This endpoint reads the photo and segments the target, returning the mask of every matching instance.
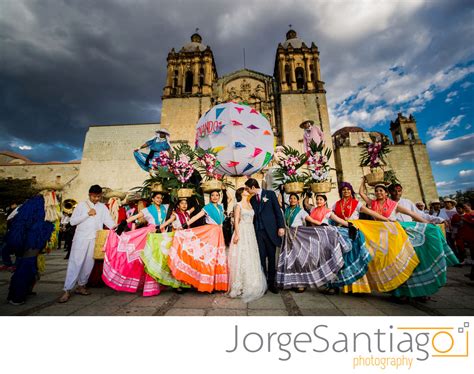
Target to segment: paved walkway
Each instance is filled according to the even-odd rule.
[[[67,264],[62,251],[57,251],[47,256],[47,270],[35,288],[37,295],[30,297],[25,305],[13,306],[6,303],[10,272],[0,271],[0,315],[65,316],[69,315],[82,316],[124,316],[128,315],[143,316],[281,316],[342,316],[346,315],[369,316],[459,316],[463,315],[474,316],[474,284],[462,275],[468,272],[468,268],[449,268],[448,284],[443,288],[426,303],[414,302],[402,305],[391,302],[388,295],[383,294],[371,295],[342,295],[326,296],[314,290],[309,290],[302,294],[286,291],[276,295],[268,293],[260,300],[246,304],[236,299],[230,299],[221,293],[211,294],[203,294],[192,291],[179,295],[170,290],[163,291],[159,296],[146,298],[137,294],[119,293],[106,287],[91,289],[93,295],[87,296],[74,295],[67,304],[59,304],[55,301],[61,295]]]

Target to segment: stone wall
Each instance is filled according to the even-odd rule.
[[[69,189],[69,185],[74,185],[76,179],[79,173],[81,162],[58,163],[31,163],[17,164],[13,163],[0,165],[0,179],[36,179],[37,183],[55,182],[56,181],[62,184],[69,184],[65,187]]]
[[[324,133],[326,145],[332,150],[333,145],[329,123],[329,118],[325,94],[320,94],[281,94],[281,106],[282,140],[284,145],[288,145],[302,152],[304,151],[303,138],[304,130],[298,126],[305,120],[313,120],[316,125],[322,124],[321,128]],[[338,197],[337,191],[333,190],[331,193],[327,194],[328,200],[328,204],[337,201]],[[333,182],[337,182],[336,172],[332,171],[330,174]],[[335,168],[335,160],[333,155],[330,161],[331,168]]]
[[[134,187],[141,186],[148,174],[139,167],[134,158],[133,153],[134,148],[138,148],[147,140],[153,137],[155,130],[161,126],[157,123],[144,124],[119,125],[111,126],[91,126],[86,135],[83,150],[83,156],[79,175],[72,188],[65,192],[66,197],[74,198],[79,201],[86,197],[90,185],[96,184],[125,192]]]
[[[430,201],[438,198],[435,181],[432,174],[431,167],[425,145],[416,143],[413,147],[413,154],[410,145],[393,145],[389,147],[391,151],[387,156],[388,168],[395,170],[396,175],[403,187],[404,191],[403,197],[412,200],[413,202],[424,200],[428,203]],[[340,147],[335,150],[335,158],[339,181],[345,181],[351,183],[357,193],[363,175],[369,172],[368,168],[362,169],[359,165],[360,151],[360,147]],[[369,188],[369,194],[374,189]]]
[[[195,137],[195,128],[198,121],[202,115],[211,108],[211,104],[210,97],[190,97],[188,98],[164,98],[163,100],[161,116],[161,123],[164,128],[168,129],[172,136],[172,140],[186,140],[191,147],[194,147]]]

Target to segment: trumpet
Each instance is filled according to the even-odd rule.
[[[78,204],[76,200],[72,199],[66,199],[63,203],[62,210],[64,214],[71,215],[77,204]]]

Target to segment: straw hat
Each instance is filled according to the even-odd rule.
[[[52,190],[59,191],[63,189],[64,185],[63,185],[59,183],[55,182],[50,181],[52,182],[45,182],[36,184],[36,188],[37,187],[41,190]]]
[[[449,198],[445,198],[444,200],[445,204],[446,202],[450,202],[454,204],[455,206],[456,202],[456,201],[448,197]]]
[[[310,120],[306,120],[302,122],[299,126],[300,128],[304,129],[306,128],[306,124],[309,123],[311,126],[314,125],[314,121]]]
[[[132,202],[138,201],[142,199],[141,194],[137,192],[131,192],[127,193],[124,201],[122,202],[125,204]]]
[[[435,199],[435,200],[430,201],[430,205],[435,204],[440,204],[440,203],[439,199]]]
[[[119,198],[122,200],[128,195],[124,192],[116,190],[108,190],[106,191],[105,191],[103,196],[107,199],[114,198]]]
[[[165,134],[166,136],[170,136],[170,135],[169,131],[164,128],[160,128],[162,129],[158,129],[154,132],[158,134],[161,133]]]

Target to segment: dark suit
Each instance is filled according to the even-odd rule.
[[[268,282],[269,287],[274,285],[276,272],[276,247],[281,245],[281,237],[278,236],[278,228],[285,228],[283,215],[279,205],[275,192],[262,189],[261,194],[260,202],[256,201],[258,197],[254,196],[249,200],[255,213],[254,220],[254,225],[258,244],[261,263]],[[268,259],[268,269],[267,266],[267,257]]]

